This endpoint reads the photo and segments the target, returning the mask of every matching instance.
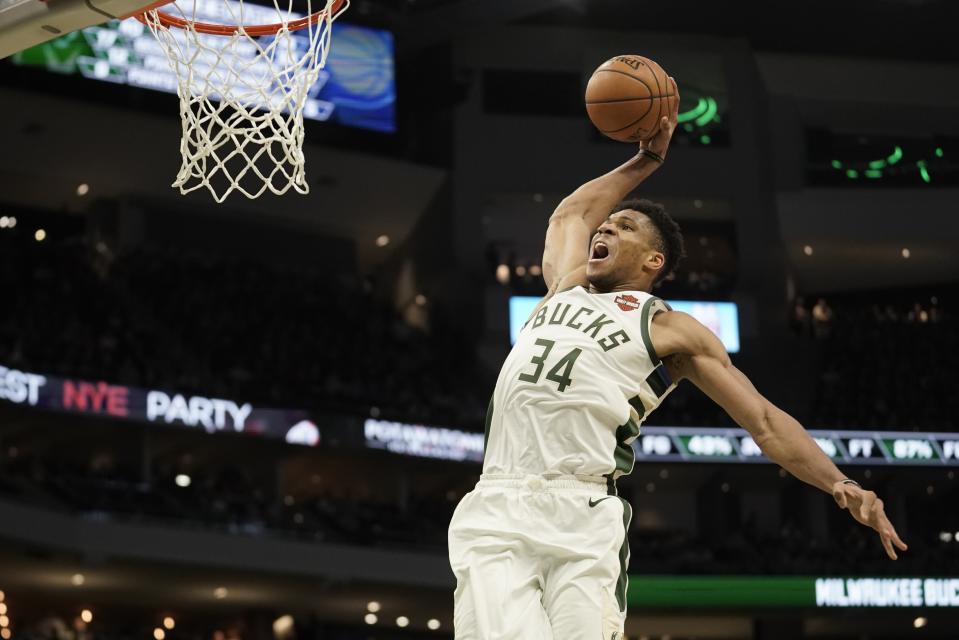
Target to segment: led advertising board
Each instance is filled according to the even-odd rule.
[[[915,607],[959,608],[959,578],[937,577],[826,577],[804,576],[653,576],[631,575],[629,579],[628,602],[631,607],[647,608],[790,607],[813,608],[892,608]]]
[[[737,305],[731,302],[696,301],[686,300],[668,301],[672,309],[688,313],[701,322],[720,338],[728,353],[738,353],[740,349],[738,310]],[[510,342],[514,345],[522,328],[541,299],[536,296],[511,296],[509,302]]]

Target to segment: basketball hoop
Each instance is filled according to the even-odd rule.
[[[310,94],[326,62],[331,42],[332,22],[349,6],[349,0],[306,0],[307,10],[304,17],[292,12],[292,0],[272,0],[273,7],[237,0],[162,0],[134,16],[149,27],[159,42],[176,77],[182,122],[181,167],[172,186],[184,194],[206,187],[220,204],[235,190],[254,200],[268,190],[279,196],[292,189],[304,195],[309,192],[302,149],[304,134],[304,108],[317,109],[317,101]]]

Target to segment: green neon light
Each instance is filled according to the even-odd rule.
[[[854,179],[858,178],[858,173],[855,169],[850,169],[846,171],[846,177],[850,179]]]
[[[886,159],[889,165],[893,165],[897,163],[903,156],[901,148],[897,145],[894,149],[893,153]]]
[[[685,123],[694,120],[707,111],[708,107],[708,101],[704,98],[699,98],[696,106],[689,111],[682,112],[677,115],[677,123]]]
[[[842,162],[838,160],[831,160],[831,165],[833,168],[838,170],[842,168]]]
[[[720,577],[698,576],[646,576],[630,575],[628,590],[628,606],[635,608],[680,607],[684,606],[709,607],[765,606],[780,607],[816,607],[815,577],[724,576]]]
[[[875,169],[869,169],[864,171],[864,175],[868,178],[876,179],[882,177],[882,171]]]
[[[718,106],[716,102],[712,97],[707,97],[707,108],[705,112],[695,119],[695,125],[702,127],[709,123],[715,116],[718,111]]]
[[[931,177],[926,167],[926,164],[924,160],[921,160],[916,163],[916,165],[919,169],[920,175],[924,182],[929,183],[931,182]]]
[[[944,156],[943,150],[940,146],[935,149],[935,155],[940,158]]]
[[[869,168],[874,170],[886,168],[887,164],[886,160],[881,159],[879,160],[872,161],[868,163]]]
[[[711,143],[711,139],[709,135],[708,135],[703,134],[700,138],[700,142],[704,145],[708,145]]]
[[[692,132],[694,128],[692,124],[691,123],[687,123],[683,125],[685,131],[688,132]]]

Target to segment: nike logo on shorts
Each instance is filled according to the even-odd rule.
[[[589,507],[595,507],[598,503],[609,498],[613,496],[608,496],[603,498],[597,499],[590,499],[588,503]]]

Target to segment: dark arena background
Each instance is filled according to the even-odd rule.
[[[180,121],[169,78],[136,58],[145,30],[133,21],[89,27],[0,62],[0,640],[368,640],[453,638],[453,577],[445,551],[452,509],[480,476],[487,403],[516,326],[544,292],[541,261],[547,218],[564,195],[629,158],[635,148],[603,138],[586,118],[582,95],[591,72],[613,54],[638,53],[657,60],[679,83],[683,104],[666,165],[638,193],[665,204],[684,229],[688,258],[654,293],[687,309],[719,332],[734,361],[773,402],[798,418],[845,474],[883,496],[890,519],[910,548],[891,562],[873,532],[858,525],[831,500],[765,459],[745,432],[690,384],[683,384],[642,427],[634,472],[618,484],[632,505],[628,640],[959,639],[959,52],[955,37],[959,14],[954,0],[869,0],[745,3],[614,0],[355,0],[333,34],[331,65],[359,65],[326,78],[307,109],[305,156],[310,194],[213,203],[205,191],[182,197],[169,187],[178,167]]]

